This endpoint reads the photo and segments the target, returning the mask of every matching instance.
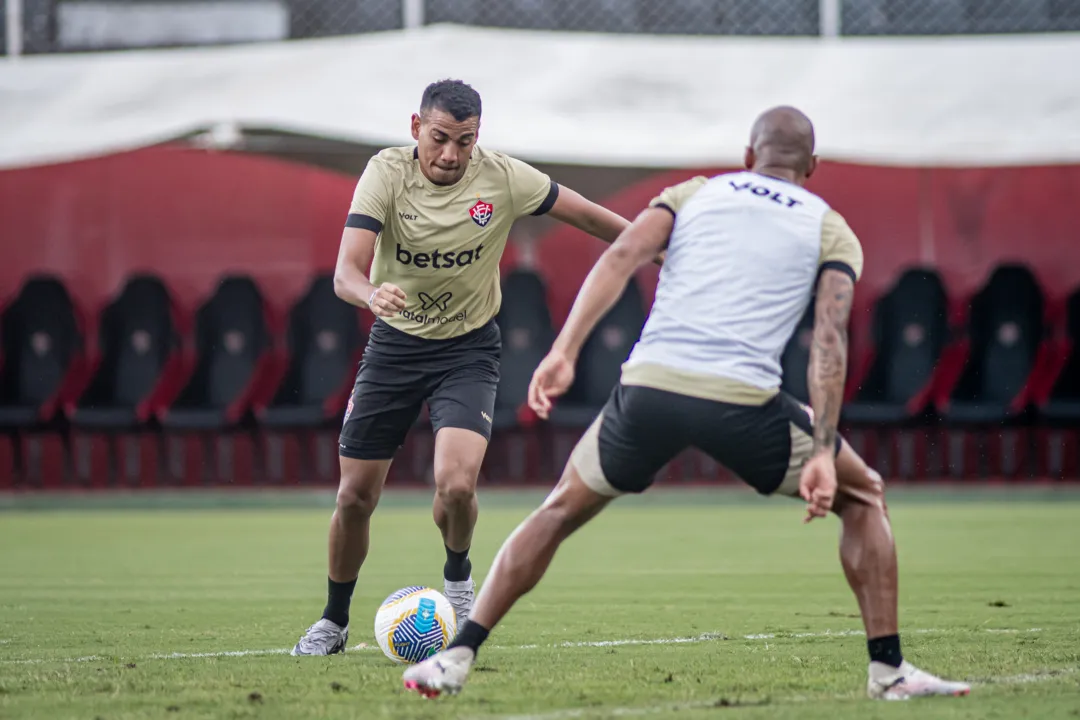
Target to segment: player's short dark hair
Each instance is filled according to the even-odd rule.
[[[420,109],[422,113],[432,110],[439,110],[450,114],[456,121],[460,122],[473,117],[480,117],[482,109],[481,99],[479,93],[469,85],[460,80],[445,79],[428,85],[423,94]]]

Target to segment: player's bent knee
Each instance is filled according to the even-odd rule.
[[[543,518],[559,528],[558,535],[564,539],[581,527],[598,514],[614,497],[598,493],[587,486],[573,465],[569,464],[559,482],[535,514]]]
[[[884,498],[885,490],[884,480],[880,474],[874,469],[867,467],[866,471],[869,475],[868,482],[878,496]]]
[[[460,472],[436,481],[436,493],[445,505],[463,505],[472,501],[476,494],[476,477],[466,472]]]
[[[441,500],[447,504],[456,505],[470,503],[475,496],[477,479],[479,472],[479,463],[471,461],[464,457],[455,457],[441,463],[436,469],[435,477],[436,491]]]
[[[565,504],[551,503],[538,508],[533,515],[536,521],[549,528],[552,536],[561,542],[567,538],[582,526],[582,522],[577,519],[578,513]]]
[[[885,484],[881,475],[875,470],[871,468],[866,468],[870,476],[869,480],[872,490],[872,495],[875,506],[878,506],[884,510],[886,509],[885,488]]]
[[[845,441],[836,462],[838,486],[838,508],[842,508],[845,503],[852,502],[885,509],[885,484],[881,475],[875,470],[869,467]]]
[[[373,514],[378,502],[379,493],[373,489],[361,486],[354,486],[343,483],[337,492],[336,507],[339,513],[359,518],[367,518]]]
[[[475,496],[477,480],[487,444],[486,440],[480,435],[471,431],[454,428],[444,428],[436,435],[436,453],[434,467],[434,477],[437,494],[442,502],[452,504],[463,504],[471,502]]]
[[[337,493],[336,506],[339,513],[349,517],[363,518],[370,517],[377,505],[381,492],[382,485],[390,462],[349,460],[341,463],[341,479]]]

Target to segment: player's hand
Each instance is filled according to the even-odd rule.
[[[406,294],[398,287],[390,283],[383,283],[372,292],[368,303],[370,310],[378,317],[391,317],[405,308]]]
[[[552,349],[542,361],[534,373],[529,387],[528,400],[529,407],[540,417],[545,420],[549,418],[553,398],[563,395],[573,383],[575,375],[574,363],[564,354],[560,350]]]
[[[799,488],[800,495],[807,503],[807,513],[804,523],[809,523],[815,518],[826,516],[831,508],[837,491],[837,482],[835,460],[829,452],[821,452],[810,458],[804,466],[801,473]]]

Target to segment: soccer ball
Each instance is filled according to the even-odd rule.
[[[374,631],[378,644],[386,656],[396,663],[407,664],[417,663],[444,649],[457,633],[455,613],[448,600],[440,593],[430,588],[416,586],[402,589],[392,594],[383,603],[375,616]]]

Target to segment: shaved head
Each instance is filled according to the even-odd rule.
[[[746,165],[752,170],[780,171],[791,180],[800,183],[810,176],[816,165],[814,128],[809,118],[795,107],[779,106],[766,111],[757,118],[751,130],[750,144],[747,150]]]

